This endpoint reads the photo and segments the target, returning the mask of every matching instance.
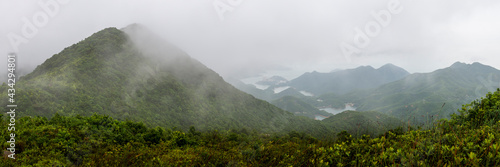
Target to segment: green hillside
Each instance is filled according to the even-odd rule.
[[[1,147],[4,158],[0,158],[0,166],[226,166],[500,166],[500,88],[500,70],[477,63],[471,64],[455,63],[451,67],[424,74],[412,74],[403,79],[386,84],[376,88],[344,94],[326,94],[316,97],[294,97],[299,93],[293,87],[278,94],[286,97],[272,102],[286,111],[243,92],[228,84],[216,73],[180,50],[139,25],[132,25],[123,29],[109,28],[100,31],[52,56],[31,73],[18,79],[15,86],[16,114],[15,131],[4,130],[11,127],[10,114],[5,114],[10,108],[0,108],[0,130]],[[346,111],[332,116],[322,121],[313,120],[310,116],[326,114],[314,106],[339,106],[354,102],[357,111]],[[0,87],[0,105],[6,106],[9,98],[6,92],[9,86],[4,83]],[[11,145],[8,141],[13,139],[11,132],[15,132],[15,152],[6,151]],[[388,64],[379,70],[389,72],[402,71]],[[10,153],[15,153],[16,159],[9,158]],[[302,116],[295,116],[294,112],[301,112]]]
[[[336,127],[338,129],[344,130],[351,134],[355,137],[360,137],[364,135],[376,136],[384,133],[389,130],[398,128],[404,124],[398,119],[389,115],[374,111],[344,111],[344,112],[334,115],[322,121],[325,124],[332,127]]]
[[[411,126],[388,131],[379,137],[373,138],[367,135],[357,138],[346,132],[339,133],[335,140],[313,138],[306,134],[292,131],[285,135],[274,136],[241,130],[222,132],[215,131],[207,132],[200,132],[193,128],[183,131],[159,128],[149,128],[143,124],[129,121],[118,121],[107,116],[93,115],[89,117],[69,117],[56,115],[50,119],[43,117],[22,117],[17,125],[16,159],[0,158],[0,165],[5,166],[159,166],[496,166],[500,165],[500,88],[496,92],[487,94],[486,97],[463,106],[458,115],[453,115],[450,120],[441,120],[426,130],[414,130]],[[8,120],[0,114],[0,128],[6,129]],[[0,135],[7,141],[10,136],[4,131],[0,131]],[[9,144],[3,141],[2,149],[6,150]],[[4,156],[10,154],[5,150]]]
[[[130,120],[143,122],[150,127],[159,126],[168,128],[175,127],[186,130],[191,126],[204,131],[216,129],[223,130],[247,128],[268,133],[294,130],[311,132],[318,135],[324,135],[332,132],[316,121],[299,118],[264,101],[255,98],[238,90],[226,82],[216,73],[171,45],[155,36],[140,25],[132,25],[122,30],[114,28],[109,28],[102,30],[54,55],[36,68],[33,72],[19,79],[16,86],[16,98],[20,117],[25,116],[38,116],[51,117],[56,113],[66,116],[89,116],[95,113],[107,115],[119,120]],[[7,101],[6,93],[1,95],[3,106]],[[7,86],[3,85],[1,90],[6,91]],[[3,108],[2,113],[7,109]]]

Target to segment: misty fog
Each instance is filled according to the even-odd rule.
[[[373,1],[365,0],[175,0],[162,1],[114,0],[0,0],[0,53],[4,53],[5,63],[0,63],[1,101],[0,134],[3,138],[1,166],[333,166],[498,166],[500,162],[500,55],[500,0],[468,0],[416,1],[394,0]]]
[[[410,72],[428,72],[448,66],[457,61],[466,62],[478,62],[500,68],[499,61],[500,25],[499,14],[500,1],[486,0],[478,2],[449,0],[437,2],[428,0],[424,1],[312,1],[288,0],[270,1],[260,0],[227,2],[218,0],[210,1],[153,1],[149,2],[135,1],[59,1],[55,0],[43,1],[22,1],[0,1],[1,28],[0,52],[6,55],[10,52],[18,51],[18,73],[27,73],[53,55],[99,30],[109,27],[122,28],[133,23],[140,23],[223,76],[240,78],[257,77],[268,72],[294,74],[286,79],[296,77],[302,73],[314,71],[327,72],[337,69],[353,68],[362,65],[370,65],[376,68],[387,63],[392,63],[406,69]],[[360,32],[366,33],[367,24],[371,31],[379,32],[369,39],[369,43],[350,56],[343,54],[341,44],[345,43],[356,47],[354,40]],[[380,14],[390,10],[395,4],[399,12],[390,14],[390,19]],[[380,32],[373,23],[381,24],[377,19],[385,19],[387,25],[379,25]],[[0,68],[6,68],[6,63],[0,64]]]

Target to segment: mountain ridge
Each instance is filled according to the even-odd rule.
[[[390,64],[386,64],[380,68],[376,69],[370,66],[362,66],[352,69],[345,70],[328,73],[306,73],[290,81],[290,86],[318,95],[328,93],[344,94],[357,89],[364,89],[376,87],[402,78],[410,74],[407,71],[399,67]]]
[[[463,63],[455,63],[451,66],[428,73],[419,73],[411,74],[403,79],[396,81],[365,91],[352,92],[343,96],[323,96],[324,100],[330,103],[334,101],[350,101],[355,103],[359,110],[369,111],[378,111],[407,120],[415,118],[415,122],[424,123],[427,116],[436,116],[440,118],[447,118],[464,104],[478,98],[490,91],[493,91],[500,86],[500,71],[490,66],[484,65],[480,63],[467,64]]]
[[[18,116],[39,116],[50,117],[57,113],[70,116],[78,115],[87,116],[96,113],[107,115],[120,120],[131,120],[143,122],[149,126],[176,127],[186,130],[191,126],[201,130],[223,130],[247,128],[269,133],[295,130],[300,131],[310,131],[317,135],[332,133],[331,128],[327,128],[318,122],[297,117],[270,104],[244,93],[225,82],[223,78],[212,70],[173,46],[152,35],[142,35],[134,30],[145,31],[139,24],[119,30],[115,28],[107,28],[95,33],[81,41],[56,54],[37,67],[33,72],[21,78],[17,85],[17,98],[20,112]],[[3,94],[1,97],[5,104],[7,96]],[[3,85],[1,89],[6,89],[7,85]],[[139,41],[143,46],[137,45]]]

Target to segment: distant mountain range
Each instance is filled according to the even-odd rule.
[[[230,81],[235,87],[252,95],[258,98],[271,102],[281,108],[289,111],[293,113],[303,113],[295,115],[303,115],[314,118],[322,114],[310,115],[314,113],[318,113],[317,109],[306,107],[308,110],[303,109],[304,103],[308,104],[312,106],[317,103],[313,101],[308,103],[305,103],[315,96],[319,96],[327,93],[344,94],[356,90],[360,90],[373,88],[402,78],[410,74],[406,70],[391,64],[387,64],[377,69],[370,66],[364,66],[353,69],[343,70],[335,70],[329,73],[317,73],[319,72],[306,73],[297,78],[289,81],[282,77],[276,76],[264,79],[255,83],[255,85],[245,83],[236,80]],[[265,89],[260,89],[256,86],[264,86]],[[295,104],[296,108],[291,107],[290,104]],[[278,92],[279,88],[283,90]]]
[[[342,94],[348,93],[355,90],[374,88],[403,78],[410,74],[405,70],[392,64],[388,64],[376,69],[370,66],[364,66],[353,69],[344,70],[327,73],[317,73],[319,72],[306,73],[299,77],[290,81],[290,86],[300,90],[306,91],[318,95],[329,93]]]
[[[253,84],[244,84],[243,82],[236,80],[229,81],[237,88],[264,100],[271,101],[278,99],[285,96],[292,96],[300,98],[308,96],[320,95],[329,93],[342,94],[348,93],[355,90],[374,88],[390,82],[398,80],[410,74],[405,70],[392,64],[387,64],[377,69],[370,66],[364,66],[353,69],[343,70],[336,70],[329,73],[320,73],[318,72],[306,73],[290,81],[289,81],[282,77],[276,76],[264,79]],[[276,90],[283,89],[280,91]]]
[[[306,73],[280,86],[289,86],[286,92],[274,93],[271,86],[265,90],[260,90],[253,86],[252,91],[243,90],[255,96],[272,102],[280,108],[296,113],[300,110],[304,110],[304,105],[297,105],[297,108],[291,108],[292,105],[285,106],[281,104],[301,104],[306,103],[316,109],[310,109],[305,113],[317,113],[316,108],[325,107],[342,108],[347,103],[353,103],[358,111],[378,111],[417,125],[425,124],[440,118],[447,118],[464,104],[481,97],[488,92],[500,87],[500,71],[492,67],[478,63],[468,64],[458,62],[446,68],[427,73],[420,73],[410,74],[405,70],[392,64],[388,64],[376,69],[369,66],[364,66],[353,69],[343,70],[327,73],[320,73],[316,72]],[[302,91],[311,92],[315,96],[305,96]],[[283,97],[287,95],[296,97],[295,98]],[[253,85],[245,85],[249,88]]]
[[[500,71],[492,67],[478,63],[468,64],[458,62],[449,67],[429,73],[423,73],[412,74],[402,79],[379,87],[374,89],[363,91],[356,91],[342,96],[332,95],[326,95],[321,98],[326,102],[339,101],[344,101],[348,100],[356,104],[359,110],[368,111],[366,110],[378,111],[392,115],[405,120],[413,120],[417,123],[424,123],[432,117],[434,119],[443,118],[447,118],[464,104],[479,98],[488,92],[494,91],[500,87]]]
[[[336,70],[329,73],[320,73],[318,72],[306,73],[290,81],[280,76],[273,76],[269,78],[266,78],[253,84],[246,84],[238,80],[231,79],[228,81],[237,88],[255,96],[256,97],[268,101],[272,101],[285,96],[292,96],[300,98],[310,96],[326,94],[328,93],[343,94],[356,90],[372,88],[403,78],[409,74],[406,70],[391,64],[387,64],[377,69],[370,66],[364,66],[353,69],[343,70]]]

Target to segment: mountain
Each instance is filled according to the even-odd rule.
[[[329,113],[318,109],[305,102],[298,98],[291,96],[286,96],[284,97],[279,99],[272,102],[272,104],[282,109],[290,112],[293,113],[298,116],[305,116],[310,118],[315,119],[318,117],[321,117],[325,118],[333,115]]]
[[[500,87],[500,71],[492,67],[478,63],[468,64],[456,62],[452,66],[429,73],[422,73],[412,74],[400,80],[386,84],[376,88],[365,91],[357,91],[347,94],[341,96],[337,95],[327,95],[320,97],[326,103],[342,101],[347,101],[355,103],[358,110],[367,111],[379,111],[402,119],[417,124],[426,124],[441,118],[447,118],[464,104],[480,97],[490,91],[493,91]]]
[[[120,120],[129,120],[143,122],[149,126],[175,127],[186,130],[191,126],[201,130],[223,130],[247,128],[269,133],[292,130],[317,132],[327,134],[331,131],[317,121],[297,117],[266,102],[255,98],[235,88],[226,82],[216,73],[174,46],[156,36],[141,25],[134,24],[120,30],[115,28],[107,28],[96,33],[54,55],[36,68],[33,72],[19,79],[16,85],[16,95],[18,116],[38,116],[51,117],[56,113],[63,115],[72,116],[76,115],[89,116],[93,113],[104,114]],[[1,95],[2,105],[7,105],[7,93]],[[0,89],[5,92],[8,86],[4,84]],[[5,112],[6,108],[0,109]]]
[[[291,80],[289,85],[299,90],[303,90],[318,95],[329,93],[342,94],[348,93],[355,90],[374,88],[403,78],[410,74],[405,70],[392,64],[388,64],[376,69],[370,66],[363,66],[353,69],[344,70],[328,73],[320,73],[318,72],[306,73],[295,79]]]

